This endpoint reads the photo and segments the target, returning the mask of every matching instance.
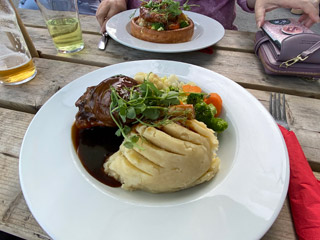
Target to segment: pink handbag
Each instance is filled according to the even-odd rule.
[[[259,31],[256,33],[255,44],[255,53],[260,59],[267,74],[276,75],[286,75],[316,78],[320,78],[320,35],[312,33],[303,33],[290,36],[283,40],[280,50],[264,32]]]

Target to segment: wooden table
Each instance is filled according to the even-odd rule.
[[[36,78],[25,84],[17,86],[0,86],[0,203],[0,230],[27,239],[37,240],[50,238],[34,219],[27,206],[20,188],[18,171],[19,153],[22,141],[27,128],[31,120],[47,99],[68,83],[85,74],[105,66],[128,61],[147,59],[162,59],[179,61],[189,63],[210,69],[227,77],[243,86],[259,100],[266,108],[269,103],[269,94],[274,91],[286,93],[287,103],[287,112],[290,128],[296,133],[310,165],[316,177],[320,180],[320,81],[293,77],[271,76],[265,74],[258,59],[253,53],[254,33],[231,31],[227,31],[223,39],[214,46],[213,54],[209,54],[198,51],[176,54],[149,53],[132,49],[119,44],[111,39],[105,51],[99,51],[96,46],[100,38],[98,24],[94,16],[81,16],[85,49],[78,53],[66,55],[57,53],[39,11],[18,9],[40,57],[34,59],[38,72]],[[297,239],[295,234],[288,201],[286,200],[278,218],[262,239]]]

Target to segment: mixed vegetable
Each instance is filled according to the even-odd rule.
[[[182,89],[171,86],[165,89],[158,89],[152,82],[145,79],[143,83],[124,89],[128,93],[126,98],[120,97],[115,89],[111,86],[111,99],[110,110],[111,116],[118,128],[116,135],[125,137],[125,147],[130,148],[135,147],[139,137],[133,134],[129,134],[133,125],[139,123],[149,126],[158,127],[173,122],[180,122],[182,123],[188,119],[196,119],[203,122],[210,128],[219,133],[227,129],[228,123],[224,120],[218,117],[222,109],[222,101],[220,97],[217,93],[213,93],[207,94],[203,93],[200,87],[187,84],[183,85]]]
[[[138,23],[144,25],[144,26],[158,31],[169,30],[173,30],[186,27],[190,25],[187,16],[183,14],[182,10],[190,10],[194,5],[189,5],[187,0],[181,7],[179,2],[172,0],[163,0],[153,1],[151,0],[147,1],[143,0],[140,9],[140,18],[138,19]]]
[[[192,104],[194,108],[195,114],[195,118],[199,121],[204,122],[207,126],[207,127],[212,129],[216,132],[223,132],[228,127],[228,123],[224,120],[217,117],[220,115],[222,108],[222,100],[220,96],[216,93],[212,93],[208,94],[201,93],[201,89],[198,86],[184,85],[183,89],[187,89],[189,94],[186,100],[187,104]]]

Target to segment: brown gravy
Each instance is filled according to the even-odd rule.
[[[83,129],[78,129],[73,123],[72,130],[72,139],[74,147],[79,157],[82,164],[89,174],[95,178],[99,181],[111,187],[120,187],[121,183],[109,176],[104,172],[103,165],[106,159],[114,153],[119,150],[119,147],[123,141],[123,137],[117,137],[115,134],[117,128],[107,127],[95,127]]]

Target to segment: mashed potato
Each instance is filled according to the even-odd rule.
[[[105,172],[122,183],[122,188],[129,190],[134,190],[139,189],[150,192],[156,193],[177,191],[183,189],[188,188],[212,179],[219,169],[220,160],[215,153],[218,148],[218,141],[212,130],[207,128],[205,124],[196,120],[187,120],[184,124],[185,126],[175,123],[171,123],[158,128],[150,127],[140,124],[135,126],[131,133],[140,136],[138,143],[142,148],[127,149],[122,143],[119,151],[112,155],[104,165]]]

